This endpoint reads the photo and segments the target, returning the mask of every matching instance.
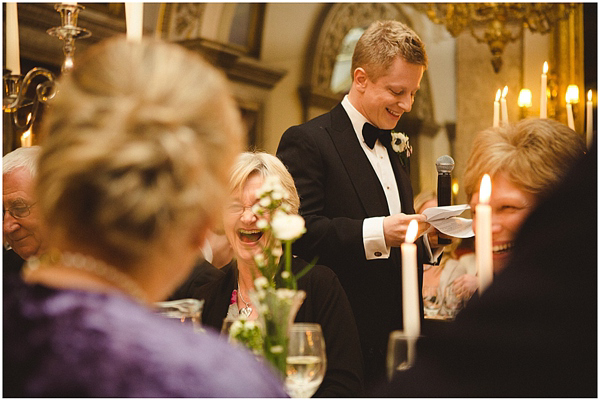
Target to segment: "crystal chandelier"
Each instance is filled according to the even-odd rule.
[[[566,19],[575,8],[575,4],[555,3],[427,3],[412,5],[419,10],[423,12],[435,23],[445,25],[452,36],[456,37],[467,28],[479,43],[487,43],[492,54],[492,64],[496,74],[500,71],[502,64],[502,54],[507,43],[513,42],[522,37],[524,29],[527,28],[533,33],[545,34],[551,31],[554,25],[562,19]]]

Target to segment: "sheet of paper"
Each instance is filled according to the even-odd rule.
[[[466,238],[473,237],[474,233],[472,227],[472,220],[459,217],[458,216],[471,207],[467,204],[455,205],[429,208],[423,211],[423,213],[427,218],[427,222],[441,232],[447,235],[458,238]]]

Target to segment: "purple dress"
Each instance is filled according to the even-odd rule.
[[[161,317],[125,296],[86,292],[74,290],[57,290],[38,285],[28,286],[17,277],[5,275],[3,289],[3,346],[3,397],[286,397],[282,382],[272,375],[269,368],[259,363],[245,350],[233,348],[213,333],[199,334],[173,320]]]

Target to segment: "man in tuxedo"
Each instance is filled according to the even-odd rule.
[[[318,262],[331,268],[335,271],[350,300],[359,331],[365,366],[366,389],[385,377],[385,359],[388,336],[392,330],[402,329],[402,293],[400,244],[404,242],[406,229],[411,219],[419,221],[419,237],[429,228],[424,216],[414,214],[413,194],[406,164],[391,146],[390,133],[404,112],[410,111],[428,61],[424,47],[419,37],[405,25],[396,21],[376,21],[367,29],[357,43],[352,60],[353,82],[349,93],[333,110],[304,124],[289,128],[282,136],[277,153],[294,178],[301,200],[300,214],[306,219],[307,233],[294,244],[294,253],[309,261],[318,256]],[[422,257],[432,260],[430,247],[424,248],[421,237],[418,241],[420,253],[419,274],[420,285],[422,280]]]
[[[39,211],[36,206],[33,184],[37,169],[37,161],[41,149],[38,145],[30,147],[21,147],[3,156],[3,238],[4,242],[3,257],[3,268],[5,273],[9,271],[19,271],[26,259],[40,254],[45,249],[45,242],[42,231]]]

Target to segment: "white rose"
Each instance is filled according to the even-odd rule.
[[[297,239],[305,233],[305,223],[303,218],[298,215],[289,215],[282,212],[277,212],[273,217],[271,225],[275,238],[284,241],[289,241]]]

